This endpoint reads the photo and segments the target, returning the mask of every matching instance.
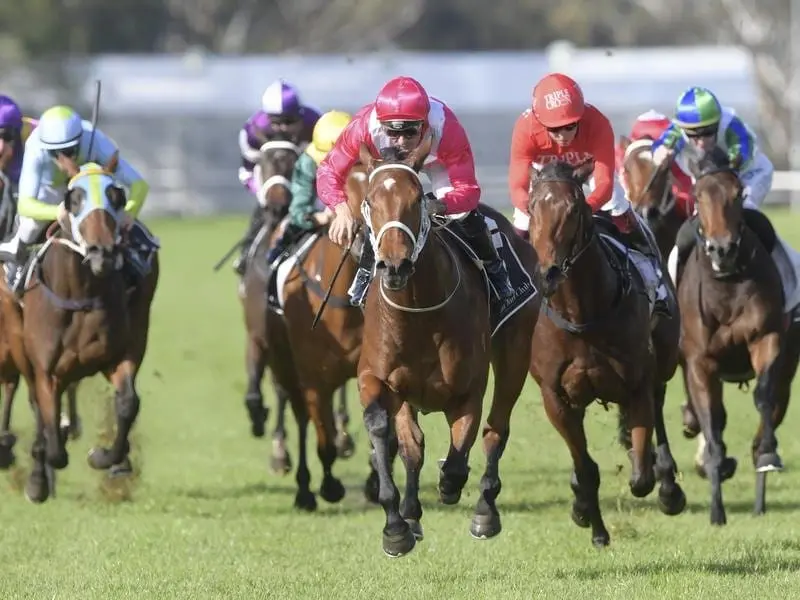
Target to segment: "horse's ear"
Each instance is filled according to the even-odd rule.
[[[406,162],[416,171],[419,172],[424,164],[424,162],[432,149],[433,139],[432,133],[429,130],[418,146],[412,151],[410,153]]]
[[[104,167],[103,167],[106,172],[111,173],[115,173],[118,167],[119,161],[119,150],[116,150],[109,159]]]
[[[573,176],[580,184],[584,184],[593,173],[595,164],[593,158],[588,158],[574,167],[573,172]]]
[[[373,170],[376,162],[368,146],[365,142],[361,142],[359,150],[359,160],[361,164],[365,167],[368,173]]]
[[[619,138],[619,144],[623,151],[627,150],[627,149],[631,143],[631,139],[625,135],[620,135]]]

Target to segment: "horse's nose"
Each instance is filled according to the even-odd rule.
[[[376,264],[377,269],[381,270],[385,269],[388,275],[394,277],[405,277],[410,275],[413,270],[413,264],[411,260],[407,258],[403,258],[398,260],[389,260],[385,259],[378,261],[377,266]]]
[[[707,241],[707,250],[709,254],[720,259],[725,259],[734,255],[738,249],[738,240],[734,240],[730,235],[723,238],[713,238]]]

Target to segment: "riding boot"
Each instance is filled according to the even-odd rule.
[[[270,249],[266,257],[267,263],[271,265],[275,261],[284,253],[287,252],[292,245],[298,238],[304,230],[296,225],[289,223],[287,223],[281,236],[276,240],[274,244]]]
[[[252,245],[259,231],[263,224],[263,210],[260,206],[256,206],[251,219],[249,227],[245,236],[242,240],[240,248],[240,254],[234,262],[232,266],[234,270],[238,275],[243,276],[247,266],[247,256]]]
[[[677,289],[684,266],[692,250],[696,246],[699,223],[698,217],[695,215],[684,221],[676,235],[677,262],[675,286]]]
[[[515,291],[511,283],[505,263],[499,255],[483,217],[476,211],[471,211],[461,222],[462,228],[467,238],[467,242],[484,264],[491,283],[501,301],[515,296]]]
[[[23,283],[25,267],[28,257],[28,247],[20,240],[16,254],[12,254],[8,252],[0,252],[0,261],[6,265],[7,271],[6,283],[9,290],[14,294],[17,299],[21,298],[24,286]]]
[[[632,229],[629,233],[623,234],[623,238],[628,247],[640,253],[647,258],[656,270],[659,278],[659,283],[655,291],[654,308],[654,312],[662,314],[666,316],[670,316],[669,305],[668,307],[666,293],[663,298],[659,298],[658,288],[665,285],[660,279],[663,275],[661,268],[661,258],[660,253],[656,247],[651,242],[642,227],[642,224],[637,221],[637,226]]]
[[[368,232],[365,231],[359,263],[359,266],[352,284],[348,292],[351,298],[350,305],[357,306],[363,306],[368,288],[371,281],[375,263],[374,251],[371,243],[368,238]]]

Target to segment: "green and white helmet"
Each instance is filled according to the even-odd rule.
[[[64,150],[77,147],[80,143],[83,130],[81,117],[72,108],[59,105],[46,110],[41,116],[35,131],[37,132],[42,145],[47,151]]]

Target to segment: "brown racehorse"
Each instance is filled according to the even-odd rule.
[[[364,420],[374,451],[379,480],[379,502],[384,509],[383,550],[388,556],[401,556],[411,551],[422,536],[419,478],[424,459],[424,435],[417,422],[417,412],[443,412],[450,426],[451,442],[448,454],[440,469],[439,494],[444,504],[457,504],[468,477],[468,456],[479,432],[483,398],[486,389],[490,362],[494,371],[494,394],[483,437],[487,462],[471,527],[473,537],[485,539],[499,534],[501,527],[496,499],[500,491],[499,462],[508,439],[510,415],[527,377],[532,333],[539,307],[535,297],[524,305],[491,337],[488,285],[448,232],[431,232],[431,220],[418,173],[432,146],[429,136],[404,159],[376,161],[364,143],[359,156],[369,175],[368,192],[360,213],[370,230],[370,241],[375,249],[377,275],[368,292],[364,312],[364,333],[358,369],[358,381]],[[388,448],[391,422],[393,419],[406,474],[405,496],[402,503],[392,475]],[[536,257],[514,233],[511,224],[496,211],[482,207],[516,248],[526,268],[533,271]]]
[[[347,290],[357,268],[353,258],[342,257],[342,251],[328,239],[323,230],[317,229],[299,238],[284,266],[289,269],[282,284],[282,316],[272,311],[267,319],[267,342],[271,352],[285,359],[271,366],[275,379],[288,383],[297,392],[288,395],[298,426],[298,462],[296,474],[298,489],[294,506],[306,510],[316,510],[316,497],[310,489],[310,475],[307,464],[306,440],[309,417],[316,430],[317,452],[323,468],[323,479],[319,493],[327,502],[339,502],[346,492],[341,482],[332,475],[332,466],[338,454],[336,440],[337,434],[333,408],[333,393],[355,376],[360,353],[363,322],[361,310],[350,304]],[[357,164],[351,171],[347,184],[348,197],[357,206],[366,195],[366,169]],[[312,325],[329,288],[331,294],[317,326],[312,330]],[[282,234],[279,227],[272,236],[273,241]],[[343,260],[342,268],[334,281],[334,275]]]
[[[756,377],[754,400],[760,416],[760,423],[752,444],[752,460],[757,473],[755,513],[765,513],[766,473],[781,470],[783,465],[777,451],[776,429],[784,418],[800,353],[800,325],[784,313],[784,301],[780,275],[760,236],[751,229],[744,215],[741,183],[725,152],[715,147],[697,166],[695,190],[698,212],[697,242],[685,264],[679,270],[678,293],[682,325],[681,348],[685,358],[691,400],[706,442],[704,465],[712,489],[711,522],[718,525],[726,524],[721,484],[735,473],[736,460],[727,456],[722,437],[726,421],[722,389],[722,382],[744,383]],[[753,211],[752,218],[767,219],[760,213]]]
[[[2,388],[2,416],[0,420],[0,469],[7,469],[15,463],[13,448],[17,439],[11,430],[11,417],[14,399],[19,383],[21,371],[24,367],[26,360],[22,353],[15,359],[15,336],[21,336],[21,308],[9,293],[0,294],[1,307],[0,312],[0,384]],[[12,231],[16,210],[15,204],[10,194],[10,185],[0,169],[0,238],[5,239]],[[63,434],[77,440],[82,432],[77,410],[76,384],[67,387],[68,405],[68,412],[62,416],[61,423]],[[22,344],[17,344],[17,353],[22,351]],[[7,292],[4,279],[0,285]],[[30,394],[30,404],[34,404],[33,396]]]
[[[116,154],[105,167],[90,164],[67,173],[72,177],[63,201],[70,215],[69,230],[50,236],[35,258],[27,280],[22,301],[22,341],[28,362],[23,374],[30,389],[35,390],[36,436],[32,449],[34,463],[25,494],[33,502],[43,502],[52,491],[45,473],[46,464],[57,469],[66,468],[68,461],[64,435],[59,426],[61,395],[69,385],[101,371],[115,387],[116,436],[111,448],[94,448],[89,455],[89,465],[97,469],[108,470],[111,476],[131,473],[128,436],[138,413],[140,401],[134,382],[146,350],[151,306],[159,275],[156,243],[152,247],[149,269],[135,285],[130,285],[125,275],[123,254],[131,247],[121,245],[121,240],[133,240],[134,228],[147,233],[138,221],[129,233],[121,235],[118,224],[126,203],[125,191],[114,184],[111,174],[116,170]]]
[[[584,196],[583,185],[595,168],[592,161],[577,166],[555,161],[532,174],[530,198],[530,240],[538,256],[537,288],[542,295],[542,316],[535,327],[531,372],[540,387],[547,416],[566,442],[574,464],[571,486],[575,495],[571,517],[579,527],[591,527],[594,546],[607,545],[611,539],[603,521],[598,498],[600,471],[588,452],[584,426],[585,409],[593,400],[618,403],[627,420],[631,443],[631,493],[638,498],[649,495],[660,477],[659,506],[665,514],[677,514],[684,510],[686,499],[675,479],[676,467],[670,451],[662,412],[667,383],[677,368],[679,324],[673,300],[673,319],[658,318],[653,329],[649,301],[641,291],[641,279],[615,245],[600,238],[598,224]],[[652,438],[654,427],[657,441],[656,460],[653,465]]]

